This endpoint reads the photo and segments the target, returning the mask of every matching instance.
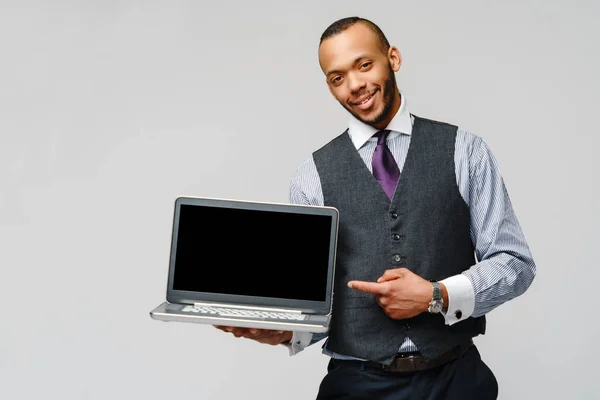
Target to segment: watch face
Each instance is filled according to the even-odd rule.
[[[430,305],[430,309],[432,313],[440,313],[443,307],[442,303],[438,301],[435,301]]]

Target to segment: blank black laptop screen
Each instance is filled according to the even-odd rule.
[[[332,222],[331,216],[235,209],[181,204],[173,285],[174,290],[317,301],[325,301]]]

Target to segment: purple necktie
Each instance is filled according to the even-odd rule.
[[[396,162],[391,152],[386,144],[386,140],[390,132],[389,130],[384,130],[376,133],[374,136],[378,137],[377,145],[373,155],[372,166],[374,176],[390,199],[391,200],[393,196],[400,176],[400,172]]]

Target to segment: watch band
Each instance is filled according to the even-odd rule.
[[[437,282],[432,282],[433,293],[431,302],[429,303],[428,312],[431,313],[440,313],[443,309],[444,305],[442,292],[440,284]]]
[[[434,301],[438,301],[442,300],[442,292],[440,284],[437,282],[432,282],[433,288],[433,299]]]

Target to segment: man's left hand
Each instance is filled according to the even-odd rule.
[[[389,317],[396,319],[403,319],[410,318],[427,311],[428,307],[433,295],[432,283],[424,279],[405,268],[387,270],[376,282],[354,281],[348,282],[348,287],[375,295],[378,303]],[[447,298],[447,292],[445,287],[441,284],[444,297]]]

